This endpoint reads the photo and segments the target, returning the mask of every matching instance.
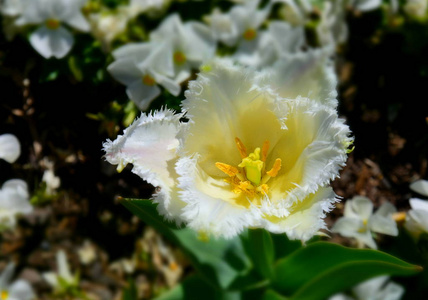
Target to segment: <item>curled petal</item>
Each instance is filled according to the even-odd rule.
[[[176,149],[179,143],[176,136],[181,125],[179,121],[182,115],[173,113],[173,111],[164,109],[148,115],[144,114],[125,130],[123,134],[113,141],[108,140],[104,145],[105,157],[107,161],[114,165],[118,165],[119,172],[129,163],[133,164],[133,172],[154,186],[161,187],[161,193],[155,197],[161,205],[164,212],[167,212],[167,208],[171,205],[169,201],[180,201],[179,199],[170,197],[171,189],[175,187],[176,175],[174,169],[174,164],[177,158]]]

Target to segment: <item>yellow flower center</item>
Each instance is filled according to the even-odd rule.
[[[46,24],[45,22],[47,28],[53,30],[57,29],[60,25],[60,21],[56,19],[50,19],[46,20]]]
[[[143,84],[147,85],[148,86],[153,86],[157,83],[156,82],[152,76],[151,78],[151,76],[147,74],[143,76],[142,80]]]
[[[271,177],[276,177],[281,167],[281,158],[276,159],[272,168],[270,171],[265,172],[267,154],[269,149],[269,141],[265,141],[261,149],[257,148],[251,153],[247,155],[247,152],[245,146],[239,138],[235,138],[236,144],[242,158],[241,164],[238,164],[238,168],[230,165],[219,162],[215,164],[217,168],[230,177],[224,180],[230,183],[234,193],[239,194],[243,193],[253,199],[258,194],[267,194],[269,190],[267,183]]]
[[[5,300],[8,299],[9,294],[8,291],[4,290],[3,289],[0,293],[0,298],[1,300]]]
[[[184,53],[180,51],[178,51],[174,53],[173,58],[174,62],[178,65],[181,65],[185,63],[186,61],[186,57]]]
[[[363,226],[360,228],[358,230],[359,233],[363,233],[367,231],[367,227],[368,221],[367,219],[363,219]]]
[[[249,41],[254,39],[257,35],[257,34],[256,30],[252,28],[248,28],[243,34],[243,38]]]

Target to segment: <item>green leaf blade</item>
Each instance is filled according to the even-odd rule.
[[[277,290],[287,295],[292,295],[298,299],[323,299],[331,293],[341,291],[352,286],[347,283],[351,282],[355,284],[375,276],[386,274],[402,276],[406,276],[415,274],[420,271],[420,267],[409,264],[393,256],[379,251],[368,249],[352,249],[326,242],[316,242],[298,250],[289,256],[279,261],[275,267],[275,278],[273,285]],[[301,294],[307,297],[311,293],[315,294],[314,298],[299,298]],[[349,279],[344,281],[336,282],[337,277]],[[322,290],[310,290],[312,286]]]

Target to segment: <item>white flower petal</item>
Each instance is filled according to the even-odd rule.
[[[419,210],[428,212],[428,201],[416,198],[411,198],[409,201],[410,205],[413,210]]]
[[[413,210],[413,209],[408,211],[406,218],[405,228],[416,237],[423,232],[428,233],[428,211],[422,210]]]
[[[371,200],[366,197],[360,196],[356,196],[350,200],[351,207],[353,212],[357,215],[363,220],[369,221],[368,220],[372,214],[373,210],[373,204]]]
[[[74,39],[70,32],[61,26],[55,30],[51,30],[44,26],[41,26],[34,32],[30,35],[30,42],[33,47],[45,58],[49,58],[53,56],[57,58],[62,58],[70,51],[72,46],[74,42]]]
[[[11,279],[13,276],[15,268],[15,263],[11,262],[6,265],[6,266],[2,271],[1,275],[0,276],[0,289],[6,289],[9,285],[9,283]]]
[[[56,273],[52,272],[44,272],[46,273],[42,273],[42,276],[45,281],[52,287],[54,288],[58,286],[59,284],[58,277]]]
[[[426,180],[418,180],[410,184],[410,189],[415,192],[421,195],[428,197],[428,181]]]
[[[27,184],[23,180],[17,179],[13,179],[5,182],[2,187],[0,191],[0,208],[8,210],[12,213],[20,213],[27,214],[33,211],[33,207],[29,201],[29,197],[28,188]]]
[[[355,232],[358,232],[359,229],[363,227],[363,222],[360,220],[354,218],[342,217],[335,222],[335,223],[331,230],[332,232],[339,233],[344,236],[349,237],[353,237]]]
[[[71,273],[66,254],[64,250],[60,250],[56,253],[57,267],[58,271],[58,275],[63,279],[69,283],[73,283],[74,277]]]
[[[106,153],[105,157],[111,164],[118,165],[119,171],[130,162],[134,165],[132,171],[151,184],[162,188],[161,192],[156,198],[159,203],[162,203],[163,207],[159,208],[166,212],[171,202],[176,201],[181,202],[177,197],[171,198],[169,194],[175,185],[176,175],[174,169],[174,165],[176,158],[176,149],[179,143],[176,137],[178,131],[181,126],[179,120],[182,116],[179,114],[175,115],[171,110],[162,110],[149,115],[144,114],[125,130],[123,135],[118,137],[115,141],[108,140],[103,146]]]
[[[354,0],[352,4],[358,10],[363,12],[373,10],[378,8],[381,6],[382,0]]]
[[[19,141],[14,134],[3,134],[1,135],[0,136],[0,159],[3,159],[10,163],[12,163],[16,161],[20,155],[21,151],[21,149]]]
[[[304,53],[288,54],[284,54],[282,58],[275,63],[272,70],[272,76],[265,78],[266,82],[270,84],[281,97],[290,99],[294,99],[300,96],[309,98],[318,101],[323,104],[333,108],[337,108],[337,96],[336,87],[337,81],[332,64],[329,59],[330,50],[326,49],[312,50]]]
[[[76,11],[68,16],[63,21],[69,25],[70,26],[84,32],[88,32],[90,29],[90,25],[89,23],[80,11]]]
[[[270,22],[268,30],[272,38],[273,44],[278,46],[277,50],[279,55],[296,52],[302,49],[302,48],[305,43],[305,39],[304,28],[301,26],[294,27],[289,24],[285,22],[279,21]]]
[[[151,85],[144,85],[141,79],[137,79],[131,84],[127,88],[126,92],[129,98],[143,111],[147,109],[154,98],[155,99],[160,93],[160,88],[156,85],[151,86]]]
[[[377,215],[385,217],[391,217],[397,210],[393,204],[389,202],[385,202],[376,210],[375,215]]]
[[[298,239],[303,241],[307,241],[321,229],[327,229],[324,220],[325,215],[334,207],[334,204],[337,200],[333,191],[331,188],[320,188],[318,191],[289,208],[291,214],[283,218],[280,218],[273,216],[264,215],[264,228],[271,232],[280,233],[286,232],[288,239]]]
[[[376,214],[375,214],[370,217],[369,222],[369,226],[371,230],[375,232],[393,236],[397,236],[398,234],[398,230],[396,222],[391,218],[393,217],[384,217],[380,215]]]
[[[21,279],[22,280],[17,280],[10,286],[9,291],[9,295],[10,299],[23,300],[31,300],[35,298],[36,296],[30,284],[26,281]]]
[[[142,83],[144,73],[138,67],[136,62],[134,58],[122,58],[115,61],[106,68],[114,78],[120,82],[125,85],[129,85],[133,84],[137,79]]]
[[[133,58],[137,61],[142,60],[147,57],[150,53],[153,47],[153,43],[128,43],[113,51],[112,54],[113,56],[116,60],[124,58]]]
[[[353,292],[357,295],[358,299],[376,299],[374,298],[377,293],[388,280],[390,278],[387,276],[380,276],[365,281],[359,284],[352,289]]]
[[[217,237],[230,238],[239,234],[247,227],[254,227],[258,225],[256,221],[261,214],[257,208],[248,209],[243,206],[237,206],[232,203],[233,192],[227,190],[218,186],[218,182],[205,173],[202,169],[198,167],[198,157],[184,157],[179,159],[176,166],[176,170],[179,176],[179,182],[178,186],[181,190],[180,195],[181,200],[186,204],[183,209],[183,216],[189,226],[197,231],[210,233]],[[230,202],[224,200],[230,198]]]

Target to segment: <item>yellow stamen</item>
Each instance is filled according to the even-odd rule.
[[[256,148],[253,153],[250,153],[248,157],[244,158],[240,164],[237,166],[244,168],[245,170],[246,176],[248,180],[256,185],[259,185],[261,180],[262,175],[262,171],[264,164],[260,159],[260,148]]]
[[[174,62],[178,65],[181,65],[185,63],[186,61],[186,57],[183,52],[179,51],[178,51],[174,53],[173,58]]]
[[[243,37],[243,38],[249,41],[254,39],[255,38],[257,34],[256,30],[252,28],[249,28],[244,32]]]
[[[175,271],[179,268],[178,267],[177,263],[173,262],[172,261],[169,265],[169,269],[173,271]]]
[[[269,188],[267,184],[261,184],[258,188],[257,186],[257,191],[262,193],[266,195],[268,194]]]
[[[248,157],[247,156],[247,154],[246,149],[244,145],[241,140],[237,137],[236,136],[235,140],[238,150],[239,151],[242,158]]]
[[[9,294],[8,291],[4,290],[2,290],[0,294],[0,298],[1,300],[5,300],[8,299]]]
[[[278,157],[275,161],[273,166],[271,170],[265,173],[271,177],[276,177],[278,173],[281,168],[281,159],[279,158]]]
[[[47,20],[46,20],[45,24],[47,28],[53,30],[57,29],[60,25],[60,21],[56,19],[49,19]]]
[[[269,141],[267,139],[263,144],[261,154],[261,159],[264,163],[266,161],[267,155],[270,145]]]
[[[406,218],[406,212],[397,212],[393,214],[392,215],[393,219],[398,223],[404,222]]]
[[[147,85],[148,86],[154,86],[156,83],[154,79],[154,78],[147,74],[143,76],[142,80],[143,84]]]
[[[222,163],[218,162],[216,162],[215,165],[217,168],[223,172],[231,177],[232,177],[238,174],[239,173],[238,169],[234,167],[227,164]]]
[[[215,163],[216,167],[229,176],[229,177],[223,180],[230,184],[232,192],[238,195],[242,195],[251,200],[253,204],[260,205],[261,199],[252,200],[258,195],[267,195],[269,191],[269,187],[267,183],[271,178],[276,176],[281,168],[281,159],[277,158],[272,168],[269,172],[265,172],[265,164],[270,146],[268,139],[263,144],[262,149],[256,147],[253,152],[248,154],[246,148],[240,139],[236,137],[235,140],[238,150],[242,158],[242,162],[237,166],[244,170],[219,162]],[[239,205],[245,205],[249,202],[243,202]]]

